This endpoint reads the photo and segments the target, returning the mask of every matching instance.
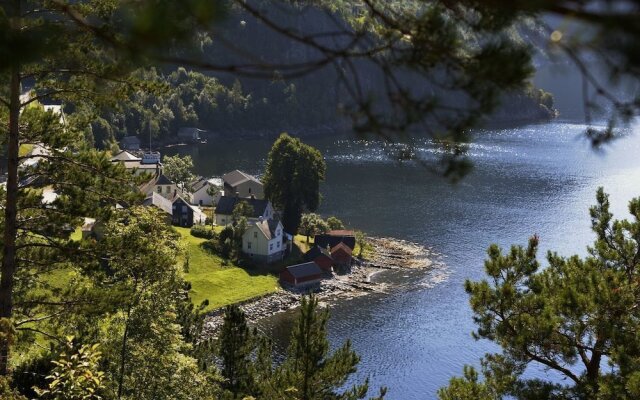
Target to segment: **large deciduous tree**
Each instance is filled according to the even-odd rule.
[[[274,143],[269,153],[265,173],[263,179],[265,195],[278,209],[282,210],[282,221],[285,231],[294,235],[297,231],[303,211],[315,211],[319,206],[321,197],[320,192],[320,183],[325,179],[326,164],[320,152],[314,148],[287,134],[282,134]]]
[[[308,213],[302,215],[298,232],[305,235],[308,243],[310,236],[314,236],[318,234],[325,233],[329,230],[329,224],[323,220],[320,215],[313,213]]]
[[[163,173],[178,186],[181,190],[188,190],[187,185],[193,180],[195,176],[193,172],[194,168],[192,157],[187,155],[188,156],[173,155],[175,156],[163,156]]]
[[[585,257],[563,257],[553,252],[547,254],[548,267],[542,268],[537,258],[538,237],[531,238],[527,247],[515,246],[506,254],[496,245],[490,246],[485,266],[488,280],[465,283],[478,328],[476,337],[492,340],[502,347],[502,354],[486,355],[482,362],[484,381],[479,381],[476,372],[467,367],[464,378],[456,378],[440,392],[441,399],[518,398],[635,399],[640,396],[640,318],[640,297],[640,197],[628,203],[632,220],[613,220],[607,195],[600,188],[597,193],[597,204],[590,209],[592,228],[597,238]],[[552,381],[530,380],[524,372],[531,363],[552,370],[564,379]]]

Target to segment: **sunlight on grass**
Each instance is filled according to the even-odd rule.
[[[277,291],[279,287],[276,276],[265,273],[260,273],[243,269],[231,264],[224,266],[223,259],[207,251],[200,245],[207,240],[191,236],[189,228],[175,228],[180,234],[189,257],[189,270],[184,278],[192,284],[191,296],[194,304],[199,304],[206,299],[210,300],[207,311]]]
[[[23,157],[29,154],[33,148],[35,146],[32,144],[21,144],[19,148],[19,157]]]

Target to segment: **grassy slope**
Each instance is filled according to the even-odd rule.
[[[230,304],[277,291],[279,287],[275,276],[246,270],[233,265],[224,266],[221,258],[206,251],[201,245],[206,240],[191,236],[188,228],[174,228],[181,234],[183,243],[189,255],[189,271],[184,278],[192,284],[191,296],[194,303],[199,304],[206,299],[210,300],[208,309],[215,309]]]

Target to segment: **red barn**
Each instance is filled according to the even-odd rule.
[[[323,270],[314,262],[306,262],[308,263],[299,264],[287,267],[281,272],[280,277],[281,282],[290,286],[297,288],[311,289],[318,286],[323,277]]]
[[[307,252],[304,256],[304,262],[314,262],[326,273],[331,274],[334,262],[328,250],[315,246]]]
[[[347,245],[341,242],[331,248],[331,257],[337,265],[344,266],[350,266],[352,259],[352,249]]]

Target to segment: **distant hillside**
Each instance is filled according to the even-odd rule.
[[[147,80],[156,80],[169,86],[167,91],[151,94],[141,93],[132,99],[134,105],[120,110],[104,110],[102,118],[93,124],[90,138],[98,147],[117,140],[127,135],[137,135],[143,137],[143,143],[148,143],[149,138],[157,143],[174,141],[180,127],[191,126],[223,135],[276,135],[284,130],[301,135],[348,129],[351,121],[338,110],[350,102],[350,98],[339,84],[338,73],[335,66],[330,65],[295,79],[255,79],[220,73],[213,74],[208,71],[189,71],[183,68],[141,72]],[[320,55],[309,47],[294,42],[268,28],[254,18],[240,11],[232,11],[214,36],[203,41],[202,53],[209,61],[218,65],[245,64],[250,61],[283,64],[317,60]],[[520,92],[506,94],[499,109],[488,118],[488,122],[527,122],[547,120],[556,116],[552,95],[532,86]],[[336,30],[335,21],[324,13],[310,8],[300,13],[269,9],[269,16],[281,26],[308,34]],[[354,63],[361,88],[379,98],[384,97],[381,73],[365,61]],[[422,92],[434,92],[438,90],[420,81],[415,85]],[[457,101],[450,93],[447,100]],[[411,84],[411,76],[406,79]]]

